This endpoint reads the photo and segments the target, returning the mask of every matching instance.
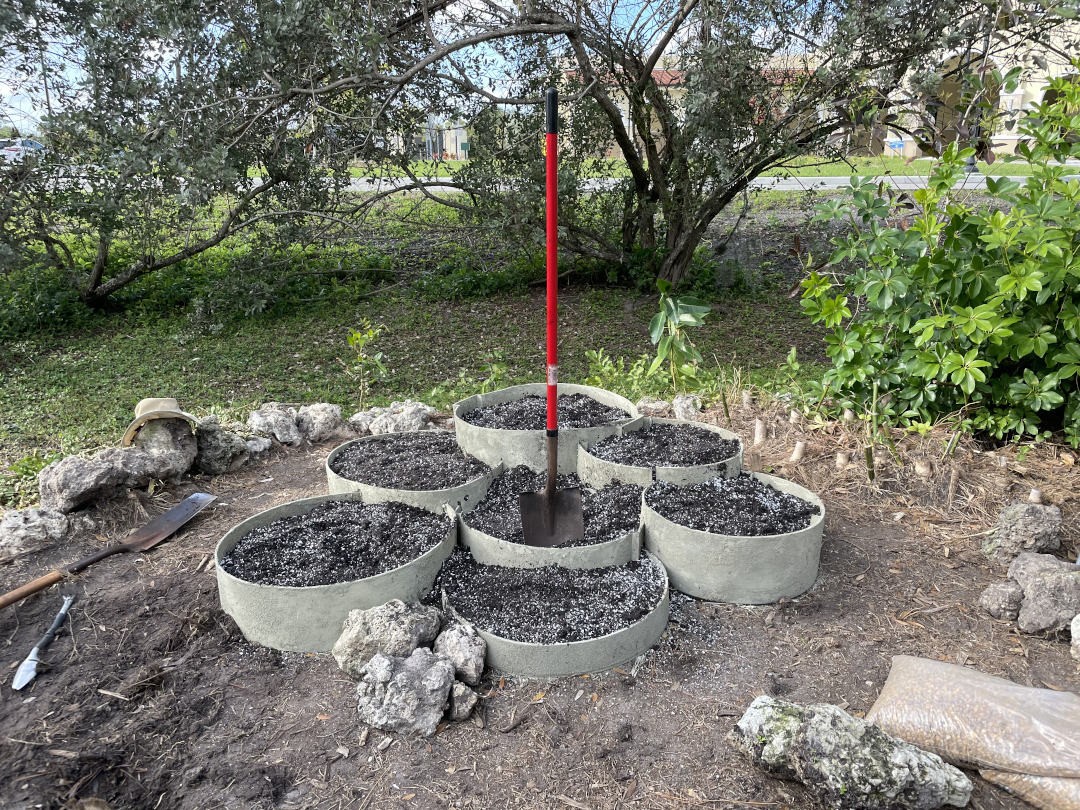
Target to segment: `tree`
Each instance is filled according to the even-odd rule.
[[[993,36],[997,46],[1061,21],[1018,15],[1008,24],[1004,5],[969,2],[942,5],[931,0],[887,0],[881,3],[825,0],[701,0],[637,2],[626,0],[565,4],[556,0],[536,4],[536,17],[572,28],[559,42],[535,39],[496,44],[504,66],[496,82],[507,89],[500,95],[484,91],[462,63],[448,80],[460,88],[475,125],[473,161],[457,174],[463,186],[482,190],[481,213],[532,235],[541,219],[536,133],[540,130],[539,107],[528,105],[548,82],[561,86],[569,100],[564,118],[567,173],[561,178],[566,199],[559,217],[565,246],[576,253],[619,264],[640,263],[664,281],[677,282],[685,276],[706,229],[720,211],[740,199],[753,179],[800,156],[837,154],[836,132],[859,127],[902,127],[900,110],[921,103],[911,89],[931,84],[944,52]],[[627,176],[599,190],[582,175],[604,173],[608,147],[624,159]],[[471,67],[478,72],[492,62],[483,55]]]

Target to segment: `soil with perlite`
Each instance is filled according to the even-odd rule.
[[[475,409],[461,415],[462,420],[479,427],[515,430],[541,430],[547,427],[547,403],[545,397],[537,395],[526,395],[518,399]],[[557,401],[557,423],[559,428],[586,428],[606,425],[629,419],[631,415],[618,408],[605,405],[584,394],[559,394]]]
[[[782,534],[806,528],[821,511],[816,505],[788,493],[779,491],[753,476],[743,473],[734,478],[713,478],[699,484],[680,486],[665,482],[656,482],[645,491],[645,503],[657,513],[678,524],[700,531],[736,536],[761,536]]]
[[[6,591],[96,550],[122,537],[195,490],[212,492],[219,500],[149,554],[119,554],[0,613],[0,806],[7,808],[156,808],[160,810],[446,810],[550,810],[585,806],[594,810],[652,810],[749,807],[796,810],[814,807],[809,791],[756,770],[727,742],[726,733],[756,695],[767,694],[800,702],[833,702],[861,714],[875,701],[895,653],[947,659],[1027,685],[1075,691],[1080,683],[1065,640],[1016,634],[1015,624],[991,619],[976,607],[980,591],[1005,574],[977,551],[986,523],[958,509],[943,514],[882,496],[868,508],[847,497],[862,471],[839,473],[820,491],[828,511],[819,580],[808,593],[772,606],[709,604],[673,593],[670,622],[660,642],[642,660],[591,676],[538,681],[484,674],[478,720],[446,726],[429,740],[364,729],[357,721],[355,687],[329,654],[281,653],[248,643],[219,605],[212,556],[214,545],[232,526],[271,506],[325,493],[324,462],[332,446],[272,453],[231,475],[135,494],[98,511],[98,530],[0,566],[0,588]],[[68,623],[43,656],[37,680],[19,693],[9,688],[16,668],[48,627],[62,602],[60,593],[76,594]],[[976,787],[972,806],[985,810],[1031,810],[970,772]],[[1022,501],[1032,480],[1010,471],[997,491]],[[792,449],[780,440],[758,448],[764,463],[782,465]],[[1075,536],[1069,534],[1063,554],[1076,555]],[[738,431],[752,436],[754,411]],[[961,481],[956,503],[971,493]],[[1075,514],[1076,500],[1065,504],[1067,517]]]
[[[329,465],[333,472],[349,480],[380,487],[410,490],[441,490],[460,486],[481,476],[490,469],[486,464],[464,453],[458,446],[454,433],[443,431],[423,431],[415,433],[386,434],[352,442],[342,449]]]
[[[443,564],[436,586],[446,597],[447,603],[463,617],[481,629],[510,640],[543,644],[571,642],[597,638],[631,626],[657,607],[662,597],[666,577],[661,567],[647,557],[618,566],[585,570],[575,570],[552,566],[528,569],[478,564],[467,550],[460,548]]]
[[[558,475],[556,485],[559,490],[580,488],[585,535],[582,540],[566,542],[562,547],[586,546],[616,540],[639,527],[642,487],[628,484],[611,484],[599,490],[582,486],[577,474]],[[522,464],[503,472],[493,481],[482,501],[475,508],[461,517],[464,523],[489,535],[512,543],[524,543],[519,493],[543,491],[547,479],[546,472],[534,472]]]
[[[740,448],[738,441],[727,439],[715,432],[688,424],[677,424],[657,423],[635,431],[627,431],[621,435],[607,438],[588,449],[589,454],[602,460],[630,466],[649,467],[679,467],[719,463],[738,455]]]
[[[417,559],[443,541],[453,525],[450,518],[407,505],[393,502],[370,504],[350,500],[325,502],[302,514],[279,518],[246,534],[220,561],[222,569],[240,579],[259,584],[279,586],[317,586],[353,581],[384,573]]]

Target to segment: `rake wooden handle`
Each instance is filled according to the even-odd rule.
[[[30,582],[0,597],[0,609],[9,606],[64,579],[64,574],[59,570],[55,570]]]

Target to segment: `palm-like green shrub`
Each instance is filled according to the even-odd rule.
[[[809,397],[841,407],[870,408],[905,425],[924,425],[956,413],[961,426],[997,438],[1045,437],[1061,429],[1074,447],[1080,444],[1080,180],[1067,178],[1080,172],[1080,85],[1063,78],[1050,81],[1057,98],[1036,108],[1019,124],[1022,138],[1012,159],[1031,163],[1032,175],[1022,182],[1011,178],[987,178],[988,201],[973,207],[957,189],[972,150],[949,146],[925,186],[911,195],[894,193],[866,178],[853,178],[846,197],[817,206],[817,222],[845,221],[851,228],[834,240],[835,252],[802,282],[802,306],[810,317],[832,329],[826,338],[833,365]]]

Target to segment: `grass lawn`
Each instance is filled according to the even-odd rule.
[[[373,389],[373,405],[410,397],[432,402],[432,388],[442,387],[434,399],[441,406],[479,390],[480,381],[491,374],[484,364],[496,360],[498,386],[541,380],[544,357],[544,298],[541,290],[456,302],[434,301],[392,292],[361,299],[345,290],[336,299],[278,316],[262,315],[235,321],[216,334],[195,331],[185,312],[140,318],[124,314],[103,316],[95,329],[78,335],[36,337],[0,345],[0,469],[37,450],[73,452],[118,443],[139,398],[169,395],[197,416],[214,412],[243,420],[255,405],[272,400],[301,404],[322,401],[342,404],[348,416],[358,407],[357,387],[337,359],[349,361],[348,332],[363,315],[387,327],[373,348],[384,352],[391,373]],[[745,381],[762,385],[773,380],[791,345],[799,346],[801,359],[823,358],[820,333],[801,317],[795,302],[783,300],[719,302],[695,339],[709,363],[742,370]],[[603,348],[611,356],[633,358],[652,350],[646,330],[657,300],[622,289],[570,287],[560,297],[560,362],[565,382],[582,382],[589,371],[585,350]]]

